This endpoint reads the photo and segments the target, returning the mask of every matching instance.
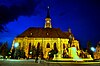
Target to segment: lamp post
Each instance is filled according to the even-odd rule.
[[[91,51],[91,55],[94,59],[93,53],[96,52],[96,48],[92,47],[90,47],[90,48],[92,52]]]
[[[16,59],[17,52],[17,48],[19,45],[19,43],[17,42],[14,43],[15,51],[14,56]]]
[[[31,55],[31,59],[32,57],[32,52],[31,50],[29,54]],[[30,58],[30,57],[29,56],[29,58]]]
[[[11,58],[11,52],[8,52],[8,57]]]

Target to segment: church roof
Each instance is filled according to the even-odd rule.
[[[59,28],[41,28],[31,27],[26,30],[21,34],[17,36],[17,38],[20,37],[27,37],[40,38],[68,38],[68,35],[60,30]]]
[[[70,32],[63,32],[68,36],[66,37],[70,38],[70,34],[73,38],[75,36]]]

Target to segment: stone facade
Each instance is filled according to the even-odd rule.
[[[95,53],[94,51],[94,59],[100,59],[100,46],[98,45],[97,44],[96,51]]]
[[[11,52],[13,48],[15,43],[18,42],[19,44],[20,49],[21,48],[24,47],[24,50],[27,57],[28,57],[28,51],[30,42],[32,47],[34,45],[36,48],[39,42],[41,47],[42,45],[44,57],[47,58],[47,55],[49,54],[47,54],[49,51],[54,48],[54,42],[56,44],[58,45],[56,45],[59,52],[63,53],[63,49],[62,51],[63,47],[63,44],[66,44],[67,46],[69,39],[57,38],[29,38],[27,37],[23,38],[15,38],[13,41],[12,47],[11,50]],[[50,50],[46,50],[49,49],[47,48],[47,44],[50,44],[50,49],[49,47]]]

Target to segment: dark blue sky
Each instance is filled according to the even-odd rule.
[[[100,39],[100,6],[100,1],[98,0],[0,0],[0,33],[0,41],[3,42],[8,41],[9,43],[9,48],[11,45],[13,38],[20,34],[28,28],[31,27],[44,27],[45,19],[46,16],[47,6],[50,6],[50,14],[52,21],[52,26],[56,28],[60,28],[63,31],[67,31],[69,27],[72,29],[72,32],[77,40],[79,40],[80,44],[84,47],[86,47],[86,42],[90,40],[94,46]]]

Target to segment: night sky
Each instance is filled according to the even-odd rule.
[[[91,41],[93,46],[95,46],[100,39],[100,6],[100,0],[0,0],[0,42],[6,42],[6,40],[9,44],[9,47],[11,47],[12,41],[14,38],[15,37],[20,34],[28,28],[31,27],[44,27],[46,15],[48,5],[50,8],[50,15],[52,20],[52,24],[53,28],[59,28],[63,31],[67,31],[69,27],[72,29],[72,32],[77,40],[79,40],[79,41],[82,46],[82,47],[86,47],[86,45],[87,41]]]

